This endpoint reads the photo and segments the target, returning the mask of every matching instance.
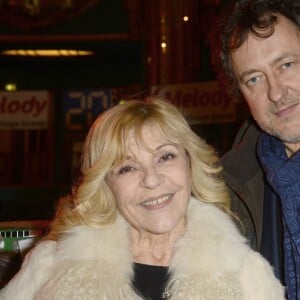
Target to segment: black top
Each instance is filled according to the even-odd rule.
[[[134,274],[133,285],[138,294],[145,300],[158,300],[167,299],[168,295],[166,289],[165,291],[166,284],[168,280],[168,267],[148,265],[138,263],[134,263]]]

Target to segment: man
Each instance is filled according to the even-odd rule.
[[[248,120],[243,126],[238,134],[233,148],[222,159],[224,170],[224,177],[231,190],[232,198],[232,207],[237,213],[243,224],[245,232],[251,242],[252,246],[261,252],[273,265],[276,274],[286,286],[288,300],[300,299],[300,111],[300,0],[244,0],[237,2],[232,12],[227,18],[223,28],[222,45],[222,60],[223,66],[233,87],[246,101],[250,110],[253,120]]]

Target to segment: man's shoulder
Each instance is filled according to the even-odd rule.
[[[260,167],[260,164],[257,157],[257,143],[259,138],[261,134],[261,130],[257,126],[250,118],[244,122],[239,130],[237,134],[233,145],[231,149],[221,157],[221,163],[224,169],[224,173],[229,174],[234,177],[239,176],[244,173],[247,173],[246,177],[248,178],[250,174],[255,174]]]
[[[221,159],[226,158],[228,154],[229,154],[233,151],[240,151],[247,150],[248,152],[249,148],[254,151],[256,148],[257,142],[262,132],[261,130],[253,120],[254,119],[250,118],[246,120],[245,120],[239,129],[234,140],[234,142],[232,148],[226,153],[224,155]]]

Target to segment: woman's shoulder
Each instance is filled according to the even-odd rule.
[[[260,254],[255,251],[248,251],[248,252],[244,259],[241,270],[239,278],[245,294],[250,299],[268,299],[281,300],[285,299],[284,292],[284,288],[274,274],[274,270],[267,260],[263,258]]]
[[[26,267],[31,265],[36,266],[34,265],[44,264],[46,260],[50,261],[55,257],[56,253],[56,246],[57,242],[56,241],[48,240],[42,240],[36,244],[25,256],[24,260],[22,264],[22,269],[26,268]]]
[[[188,282],[189,288],[196,295],[203,294],[209,290],[210,299],[212,294],[214,299],[224,298],[229,299],[240,299],[239,288],[247,299],[253,299],[262,300],[267,299],[282,300],[283,291],[281,286],[276,280],[272,272],[270,265],[264,260],[262,256],[251,249],[246,240],[239,231],[231,217],[213,204],[208,203],[192,198],[189,204],[187,219],[187,228],[183,237],[178,240],[170,268],[175,277]],[[259,285],[259,292],[256,296],[256,288],[254,282]],[[260,270],[256,276],[256,269]],[[263,286],[265,282],[269,286]],[[215,287],[211,291],[211,286]],[[179,289],[182,290],[182,284]]]
[[[0,298],[4,300],[17,299],[34,299],[34,294],[43,284],[48,279],[51,274],[51,271],[54,265],[56,253],[56,248],[57,242],[48,240],[44,240],[39,242],[35,247],[28,252],[19,271],[9,283],[1,290],[0,294]]]
[[[239,267],[243,258],[250,249],[246,239],[240,232],[237,226],[229,215],[213,204],[208,203],[192,198],[189,207],[187,219],[187,230],[185,236],[184,243],[189,243],[190,248],[194,247],[199,250],[196,252],[206,258],[215,258],[209,261],[214,261],[213,265],[216,267],[221,265],[225,268]],[[224,262],[223,258],[224,256],[228,257]]]
[[[113,253],[117,253],[118,256],[123,257],[128,257],[130,253],[128,245],[129,240],[128,237],[128,226],[121,216],[118,216],[114,223],[97,227],[93,227],[85,225],[82,225],[74,227],[60,238],[57,245],[57,255],[59,260],[64,259],[82,260],[83,259],[93,260],[100,257],[109,259]]]

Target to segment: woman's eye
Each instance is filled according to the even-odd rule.
[[[133,170],[134,169],[133,167],[129,165],[126,165],[122,167],[118,170],[119,175],[120,174],[124,174],[129,172]]]
[[[159,162],[162,162],[174,159],[176,156],[175,154],[171,153],[167,153],[163,155],[162,155],[159,160]]]

